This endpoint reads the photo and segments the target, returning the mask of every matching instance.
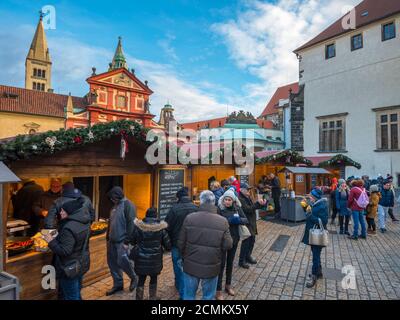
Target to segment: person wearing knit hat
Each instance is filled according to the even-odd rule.
[[[381,196],[382,196],[379,202],[378,213],[378,219],[380,231],[383,233],[386,232],[386,221],[387,215],[391,215],[392,220],[395,222],[399,221],[393,216],[393,209],[395,200],[395,196],[391,181],[387,179],[383,179],[383,184],[380,190]]]
[[[319,220],[323,225],[325,229],[328,222],[328,203],[327,199],[322,197],[323,194],[321,190],[315,187],[310,194],[311,201],[313,202],[311,208],[311,212],[307,214],[306,219],[306,223],[304,235],[302,241],[305,244],[311,246],[312,258],[312,271],[306,284],[307,287],[310,288],[314,287],[318,279],[323,278],[322,271],[321,258],[322,246],[310,245],[309,241],[309,237],[310,231],[315,225],[319,225]]]
[[[351,183],[352,187],[349,194],[348,202],[347,207],[352,211],[353,225],[353,235],[348,237],[353,240],[358,240],[359,237],[363,239],[367,238],[366,222],[365,215],[365,210],[367,206],[368,202],[368,196],[366,191],[364,187],[364,180],[355,178]],[[359,227],[361,224],[361,236],[359,234]]]
[[[335,197],[334,201],[336,202],[336,206],[338,211],[339,217],[340,234],[345,234],[349,236],[350,235],[349,231],[349,227],[351,212],[348,208],[347,205],[350,190],[349,189],[345,180],[340,178],[339,182],[339,186],[335,192]]]
[[[64,300],[81,300],[81,291],[83,275],[89,270],[90,264],[90,256],[88,246],[90,232],[91,218],[84,206],[84,199],[72,200],[63,203],[60,209],[60,220],[58,224],[58,236],[47,233],[43,235],[44,240],[48,242],[48,246],[54,255],[53,263],[59,283],[58,288]],[[65,267],[75,263],[80,261],[80,268],[72,273],[67,271]]]
[[[146,216],[143,220],[135,219],[134,222],[135,226],[131,243],[136,249],[131,251],[131,257],[134,261],[134,269],[139,278],[136,290],[136,300],[143,300],[144,292],[144,286],[147,276],[150,276],[149,293],[149,300],[157,300],[157,286],[158,276],[161,272],[163,268],[163,254],[164,250],[170,251],[171,247],[171,242],[167,230],[168,224],[164,221],[160,221],[158,218],[158,213],[156,208],[149,208],[146,212]]]
[[[217,300],[223,300],[222,291],[222,284],[224,272],[226,266],[226,277],[225,290],[230,296],[234,296],[235,293],[231,286],[233,267],[234,260],[239,241],[240,241],[239,225],[245,225],[249,223],[241,207],[241,204],[234,191],[228,189],[219,200],[218,205],[218,210],[219,214],[226,218],[228,221],[233,243],[232,249],[224,252],[224,257],[221,264],[221,270],[218,279],[216,297]]]
[[[187,197],[189,195],[188,188],[189,187],[183,187],[177,191],[176,196],[178,200],[181,200],[182,197]]]

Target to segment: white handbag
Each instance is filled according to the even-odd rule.
[[[309,244],[312,245],[327,247],[329,238],[329,233],[328,231],[324,229],[321,219],[317,219],[319,220],[319,229],[317,223],[309,232]]]
[[[239,232],[240,240],[245,240],[251,236],[251,234],[248,228],[246,227],[248,226],[243,225],[239,225]]]

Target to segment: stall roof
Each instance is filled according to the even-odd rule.
[[[17,182],[21,181],[20,180],[2,161],[0,161],[0,183]]]
[[[299,174],[332,174],[332,173],[323,168],[307,167],[286,167],[280,171],[284,171],[286,170],[292,172],[290,173]]]

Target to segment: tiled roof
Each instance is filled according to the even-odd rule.
[[[261,117],[267,116],[268,115],[275,114],[279,111],[276,108],[279,104],[280,99],[288,99],[289,97],[289,90],[292,89],[293,93],[298,93],[299,89],[299,84],[297,83],[298,82],[283,86],[278,88],[272,97],[263,111],[261,115]]]
[[[8,86],[0,85],[0,111],[22,113],[58,117],[64,117],[64,109],[67,104],[68,95],[64,95],[20,88]],[[72,97],[74,108],[85,109],[87,104],[85,98],[76,97]]]
[[[183,123],[181,124],[184,129],[189,129],[196,130],[206,128],[216,128],[223,127],[226,122],[227,117],[220,117],[222,118],[217,118],[213,119],[194,122],[188,123]],[[257,119],[257,125],[261,128],[267,129],[271,129],[274,128],[273,122],[269,120]]]
[[[359,4],[355,7],[356,13],[356,28],[358,28],[389,17],[394,15],[400,12],[400,0],[364,0]],[[344,16],[338,20],[314,38],[293,52],[297,52],[315,45],[319,43],[335,37],[348,32],[353,32],[353,29],[344,29],[342,25],[342,19]]]

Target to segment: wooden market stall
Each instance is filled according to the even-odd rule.
[[[8,162],[8,166],[22,179],[28,179],[33,180],[47,190],[51,178],[61,178],[63,182],[70,181],[92,200],[96,213],[96,219],[107,219],[111,205],[106,194],[112,186],[118,185],[122,187],[127,198],[134,202],[137,208],[138,218],[144,217],[145,211],[155,203],[155,182],[156,168],[149,165],[145,159],[146,145],[140,137],[141,128],[128,121],[93,126],[91,130],[87,129],[51,132],[53,141],[59,141],[63,146],[50,143],[43,134],[24,140],[18,140],[9,142],[0,149],[0,156]],[[8,258],[5,264],[5,270],[19,278],[22,288],[21,299],[47,299],[55,297],[55,290],[42,290],[41,281],[43,276],[41,267],[51,264],[52,254],[30,250]],[[91,268],[84,278],[84,286],[96,282],[109,274],[106,258],[106,246],[105,233],[90,238]],[[19,185],[8,183],[3,186],[4,193],[2,218],[6,222],[12,219],[11,192],[17,190]],[[119,132],[123,130],[132,130],[132,134],[128,135],[123,132],[124,142],[128,144],[129,150],[122,160],[121,136]],[[2,236],[5,241],[8,232],[3,232]],[[92,141],[84,142],[89,136]],[[2,253],[7,249],[3,244]],[[33,150],[33,154],[26,155]],[[40,145],[42,140],[46,141]]]
[[[332,172],[335,176],[335,177],[340,178],[346,179],[345,168],[349,166],[356,167],[354,168],[361,169],[361,164],[342,154],[338,154],[326,160],[319,163],[319,166],[327,169]]]

